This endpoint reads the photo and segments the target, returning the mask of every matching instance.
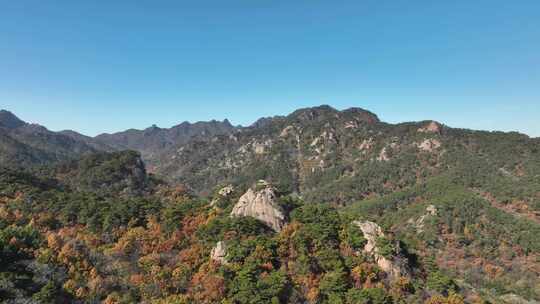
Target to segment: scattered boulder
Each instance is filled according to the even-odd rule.
[[[276,196],[274,188],[265,181],[259,181],[254,189],[250,188],[247,192],[242,195],[234,207],[231,213],[231,216],[250,216],[259,220],[277,232],[280,232],[285,222],[285,218],[284,213],[280,206],[276,202]]]
[[[373,222],[369,221],[355,221],[354,223],[359,227],[367,241],[363,251],[374,259],[378,266],[393,279],[409,275],[407,268],[407,259],[397,254],[390,257],[386,257],[381,254],[380,250],[377,246],[377,239],[385,236],[380,226]]]
[[[226,245],[224,241],[219,241],[213,249],[212,248],[211,255],[211,259],[218,262],[222,264],[227,264],[228,262],[226,261],[227,249]]]

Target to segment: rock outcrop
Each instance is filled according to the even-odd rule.
[[[440,147],[441,147],[441,143],[439,140],[435,139],[425,139],[425,140],[418,144],[417,145],[418,148],[423,151],[428,152],[432,152]]]
[[[363,250],[365,253],[372,257],[379,267],[393,279],[409,275],[407,268],[407,259],[397,254],[390,257],[386,257],[380,254],[380,250],[377,246],[377,239],[385,236],[380,226],[373,222],[367,221],[355,221],[354,223],[360,228],[367,242]]]
[[[213,249],[212,248],[211,255],[211,259],[218,262],[222,264],[227,264],[226,257],[227,253],[227,249],[226,245],[223,241],[219,241]]]
[[[285,217],[283,211],[276,202],[276,196],[275,191],[266,181],[259,181],[255,188],[255,190],[251,188],[244,194],[240,198],[233,208],[230,216],[250,216],[259,220],[271,228],[275,231],[280,232],[285,222]]]
[[[437,210],[435,206],[433,205],[428,205],[426,208],[426,213],[415,220],[411,218],[407,222],[411,225],[416,229],[417,233],[422,233],[424,228],[424,224],[425,220],[429,217],[436,216],[437,214]]]
[[[375,143],[372,137],[368,139],[364,139],[360,145],[359,144],[358,149],[364,153],[364,154],[373,147]]]
[[[228,186],[221,188],[218,192],[219,195],[225,197],[229,196],[230,194],[234,192],[234,187],[232,185],[228,185]]]
[[[231,184],[220,189],[217,193],[217,194],[210,203],[210,206],[217,206],[219,202],[230,197],[233,193],[234,192],[234,188]]]
[[[295,128],[291,125],[285,127],[281,132],[279,136],[279,137],[283,138],[287,137],[294,132]]]
[[[432,121],[430,123],[418,129],[417,131],[423,133],[441,133],[442,126],[438,122]]]
[[[378,161],[386,161],[390,160],[390,157],[388,156],[388,152],[386,147],[383,147],[378,156],[376,159]]]

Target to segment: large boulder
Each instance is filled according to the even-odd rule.
[[[224,241],[219,241],[213,249],[212,248],[211,255],[211,259],[218,262],[222,264],[227,264],[226,257],[227,253],[227,249],[226,245]]]
[[[276,196],[274,188],[264,181],[259,181],[255,188],[256,189],[250,188],[247,192],[243,194],[233,208],[230,216],[250,216],[259,220],[277,232],[280,232],[285,222],[285,218],[284,213],[280,206],[276,202]]]
[[[373,222],[367,221],[355,221],[354,223],[359,227],[367,241],[363,249],[364,253],[372,257],[379,267],[393,279],[409,275],[407,268],[407,260],[403,257],[396,253],[390,257],[380,254],[380,250],[377,246],[377,240],[385,236],[380,226]]]

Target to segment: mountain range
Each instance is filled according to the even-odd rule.
[[[143,130],[130,129],[122,132],[88,137],[73,131],[52,132],[39,125],[26,123],[7,111],[0,111],[0,135],[4,139],[0,147],[0,160],[7,166],[33,166],[72,160],[91,153],[132,150],[140,153],[148,171],[170,182],[182,184],[199,194],[208,194],[208,190],[222,184],[248,184],[260,179],[267,179],[286,191],[343,205],[376,194],[393,192],[426,180],[431,177],[451,172],[458,174],[470,173],[471,162],[491,178],[524,182],[538,173],[536,165],[539,161],[540,139],[513,132],[490,132],[451,128],[435,121],[427,121],[392,124],[381,122],[375,114],[359,108],[353,108],[340,111],[328,106],[300,109],[286,116],[261,118],[249,127],[233,126],[228,120],[190,123],[185,122],[170,128],[159,128],[155,125]]]
[[[234,126],[228,121],[185,122],[171,128],[150,128],[89,137],[73,131],[53,132],[40,125],[26,123],[7,110],[0,111],[0,275],[0,299],[16,304],[18,298],[41,303],[370,303],[382,304],[395,303],[539,303],[540,291],[540,139],[515,132],[494,132],[457,129],[432,120],[394,124],[382,122],[375,113],[359,108],[340,110],[325,105],[293,111],[289,115],[261,118],[248,127]]]

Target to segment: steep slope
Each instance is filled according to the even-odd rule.
[[[340,111],[327,106],[297,110],[289,115],[260,119],[250,127],[210,132],[202,128],[185,137],[168,134],[171,130],[152,128],[131,133],[119,141],[144,150],[154,170],[174,183],[153,183],[138,152],[86,153],[84,147],[96,148],[94,139],[70,132],[55,133],[38,126],[25,124],[5,113],[0,133],[0,160],[14,164],[55,164],[29,173],[18,170],[0,169],[0,299],[39,299],[44,302],[55,302],[158,303],[311,303],[483,303],[533,303],[540,300],[540,140],[522,134],[454,129],[433,121],[392,124],[383,123],[373,113],[357,108]],[[263,183],[250,188],[258,180],[267,179],[275,188]],[[192,189],[204,196],[193,196]]]
[[[26,124],[25,122],[21,120],[16,116],[12,113],[6,110],[0,110],[0,128],[10,129],[14,129],[22,126]]]
[[[213,120],[208,122],[199,122],[193,123],[185,122],[170,128],[160,128],[155,125],[144,130],[131,129],[126,131],[112,134],[102,134],[95,137],[94,142],[100,143],[114,148],[118,150],[122,150],[127,149],[139,151],[147,162],[154,162],[156,154],[175,146],[185,144],[194,137],[211,137],[217,135],[230,133],[235,129],[227,119],[222,122]]]
[[[19,167],[27,167],[52,163],[64,160],[73,159],[77,158],[85,154],[94,152],[97,150],[84,142],[59,133],[53,132],[40,125],[26,123],[18,118],[10,112],[3,110],[0,113],[0,135],[3,139],[0,143],[0,158],[2,161],[2,166]]]
[[[148,190],[149,181],[144,164],[137,152],[133,151],[120,151],[122,152],[104,153],[95,153],[84,156],[79,160],[61,163],[50,171],[56,179],[76,190],[118,195],[127,194],[137,194]]]
[[[184,182],[198,190],[212,187],[224,179],[236,182],[241,181],[250,184],[259,179],[267,179],[285,190],[292,191],[302,190],[307,175],[333,167],[339,161],[345,142],[337,142],[340,136],[354,137],[353,128],[360,132],[366,132],[379,122],[375,114],[359,109],[351,109],[340,112],[328,106],[299,110],[285,117],[262,118],[253,125],[226,136],[218,136],[211,138],[202,138],[177,147],[159,155],[159,164],[155,171],[174,180]]]
[[[65,181],[34,176],[23,172],[5,171],[0,173],[0,286],[0,301],[8,303],[206,303],[233,303],[244,304],[273,303],[310,304],[349,303],[421,303],[439,300],[462,304],[462,297],[468,290],[454,289],[453,280],[444,276],[447,283],[436,288],[426,287],[429,282],[422,274],[427,266],[417,261],[410,277],[392,277],[379,269],[371,254],[361,250],[366,242],[360,230],[329,205],[304,203],[291,197],[279,197],[272,195],[270,205],[281,204],[287,212],[290,222],[284,223],[282,231],[275,231],[266,226],[263,218],[257,219],[247,214],[230,217],[231,206],[223,205],[224,209],[210,205],[209,201],[171,194],[176,190],[168,187],[128,197],[86,191],[84,180],[68,176],[73,187],[62,187]],[[89,173],[103,170],[105,164],[115,159],[130,166],[130,162],[121,161],[127,155],[114,153],[100,156],[98,161],[90,161],[84,169]],[[267,195],[269,188],[265,185],[259,193]]]
[[[282,191],[299,193],[307,199],[333,202],[340,205],[373,196],[387,194],[416,184],[425,182],[428,178],[449,172],[472,179],[487,191],[515,187],[515,191],[532,188],[540,175],[540,150],[539,141],[517,133],[489,132],[453,129],[432,121],[406,123],[394,125],[381,122],[373,113],[360,109],[351,109],[339,111],[327,106],[314,108],[301,109],[285,117],[277,117],[260,120],[251,127],[243,128],[232,134],[197,139],[158,154],[153,171],[173,181],[183,183],[202,193],[220,184],[230,183],[248,185],[259,179],[268,180]],[[522,193],[533,206],[534,193]]]
[[[57,160],[60,160],[74,158],[89,152],[93,152],[97,151],[85,143],[59,133],[53,132],[48,130],[43,126],[32,124],[27,124],[11,131],[10,134],[13,138],[35,149],[38,149],[54,156]]]
[[[47,163],[53,161],[52,156],[39,150],[31,148],[29,146],[19,142],[11,137],[4,131],[0,129],[0,167],[29,167],[33,165]]]
[[[447,175],[434,178],[422,185],[418,185],[387,195],[358,202],[342,210],[342,214],[353,219],[361,218],[376,222],[387,230],[393,232],[396,238],[405,241],[407,249],[421,257],[432,257],[434,263],[444,272],[459,279],[456,283],[465,288],[472,286],[493,303],[506,303],[503,298],[517,298],[519,303],[530,303],[520,298],[540,300],[540,269],[538,262],[540,255],[540,225],[536,222],[494,207],[477,192],[463,184],[462,180]]]
[[[98,151],[112,152],[117,150],[117,149],[99,141],[92,137],[84,135],[72,130],[65,130],[58,132],[58,133],[69,137],[79,142],[84,142],[84,143]]]
[[[132,149],[140,152],[149,172],[155,173],[174,183],[181,183],[201,194],[206,194],[217,185],[230,183],[247,186],[260,179],[268,180],[281,191],[300,194],[306,199],[332,202],[341,205],[374,196],[387,194],[423,182],[432,177],[449,172],[475,184],[479,191],[494,195],[494,199],[503,202],[516,199],[533,210],[538,210],[536,194],[530,189],[535,189],[540,169],[540,140],[516,133],[491,132],[453,129],[433,121],[414,122],[393,125],[381,122],[376,115],[363,109],[355,108],[339,111],[328,105],[298,110],[288,115],[260,119],[250,127],[234,127],[227,121],[200,122],[192,124],[186,122],[169,129],[162,129],[154,126],[141,131],[133,130],[112,134],[102,134],[93,139],[72,131],[51,132],[41,126],[26,124],[7,111],[2,114],[4,128],[0,128],[0,135],[6,138],[1,144],[0,157],[8,164],[40,164],[79,157],[88,152]]]

